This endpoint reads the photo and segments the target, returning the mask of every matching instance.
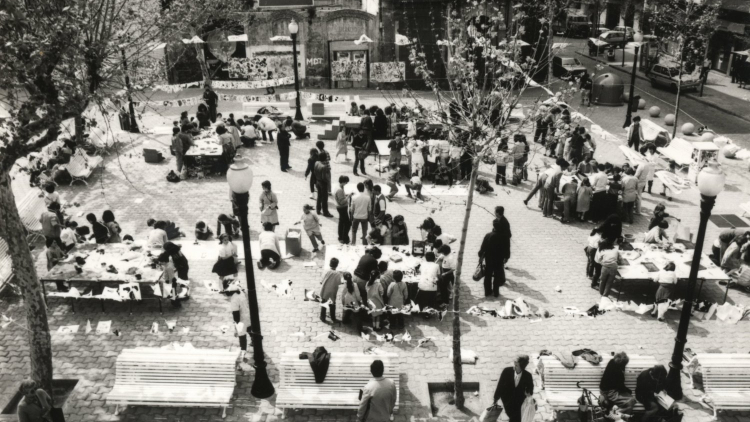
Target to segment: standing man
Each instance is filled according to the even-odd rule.
[[[316,147],[319,151],[318,156],[318,161],[325,161],[329,163],[329,174],[330,172],[330,165],[331,157],[329,153],[325,149],[325,143],[320,140],[316,142]],[[330,195],[332,191],[332,181],[329,177],[329,182],[327,191]]]
[[[209,113],[209,117],[211,122],[215,123],[217,118],[218,95],[214,92],[210,86],[206,86],[204,91],[203,98],[204,102],[208,105]]]
[[[494,297],[499,297],[499,290],[501,286],[505,284],[505,277],[504,266],[510,256],[510,237],[509,224],[506,228],[502,220],[497,219],[493,221],[493,231],[485,235],[479,253],[479,259],[485,261],[485,277],[484,282],[485,298],[494,295]]]
[[[638,180],[637,185],[637,197],[635,207],[635,212],[640,215],[642,211],[642,197],[648,183],[649,174],[654,174],[654,164],[648,160],[643,163],[639,165],[635,172],[635,176]]]
[[[546,138],[548,130],[549,130],[547,117],[550,116],[545,106],[539,112],[538,116],[536,120],[536,128],[534,136],[534,143],[541,143],[543,146],[546,142]]]
[[[371,200],[369,195],[365,191],[364,183],[358,183],[357,186],[358,194],[351,198],[350,210],[352,221],[352,235],[351,237],[352,245],[356,245],[357,233],[358,224],[362,226],[362,243],[366,245],[366,237],[368,233],[368,219],[371,208]]]
[[[331,171],[328,154],[324,151],[323,154],[319,155],[319,159],[315,164],[314,169],[315,181],[318,193],[316,204],[316,211],[319,216],[322,210],[324,217],[334,217],[329,213],[328,206],[328,195],[330,191],[331,177]]]
[[[397,398],[397,392],[396,387],[393,381],[383,377],[384,369],[384,363],[380,360],[374,360],[371,366],[371,373],[374,378],[368,382],[363,391],[357,417],[357,422],[389,422],[396,404]]]
[[[374,144],[373,132],[374,130],[374,124],[372,119],[370,116],[370,111],[366,109],[363,112],[362,117],[360,121],[360,128],[365,135],[367,142],[365,146],[365,151],[374,152],[375,147]]]
[[[58,214],[60,206],[58,202],[52,202],[47,205],[47,210],[42,213],[39,220],[42,228],[42,232],[46,240],[53,240],[57,242],[60,247],[64,247],[60,237],[62,230],[62,224],[58,217]]]
[[[526,398],[534,394],[534,385],[532,375],[525,369],[530,361],[528,355],[518,355],[514,361],[512,367],[506,367],[502,372],[495,391],[494,397],[495,403],[500,399],[510,422],[520,422],[522,405]]]
[[[591,208],[593,221],[597,222],[606,218],[607,200],[607,192],[609,184],[608,176],[605,171],[607,167],[603,164],[598,164],[596,173],[589,176],[590,181],[593,193]]]
[[[373,222],[372,220],[373,227],[380,227],[381,222],[384,220],[386,213],[386,201],[385,197],[382,193],[382,189],[380,185],[375,185],[373,189],[373,193],[375,197],[373,208]]]
[[[629,126],[627,134],[628,143],[628,147],[633,147],[634,151],[639,151],[639,144],[644,138],[643,130],[640,124],[641,116],[635,116],[632,120],[632,124]]]
[[[334,198],[336,204],[336,208],[339,215],[338,232],[338,239],[341,244],[350,244],[349,231],[351,226],[351,222],[349,214],[349,206],[351,194],[345,194],[345,187],[349,180],[348,176],[343,175],[339,177],[339,187],[335,193]]]
[[[284,172],[292,168],[288,163],[290,145],[290,136],[288,132],[282,127],[279,131],[277,138],[277,146],[279,151],[280,159],[280,163],[281,171]],[[269,131],[269,137],[271,134]]]

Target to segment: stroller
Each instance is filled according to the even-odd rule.
[[[581,386],[580,381],[576,384],[577,387],[582,389],[582,394],[578,401],[579,408],[578,413],[580,422],[608,422],[612,420],[607,417],[607,409],[601,404],[599,396],[595,398],[589,390]]]

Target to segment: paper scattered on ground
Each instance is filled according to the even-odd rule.
[[[99,321],[97,325],[96,332],[98,334],[107,334],[110,332],[111,328],[111,321]]]
[[[67,326],[61,326],[58,328],[58,332],[68,334],[77,333],[79,329],[79,325],[71,325]]]
[[[133,201],[136,204],[141,204],[144,200],[144,198],[138,198]]]

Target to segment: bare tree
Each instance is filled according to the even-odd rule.
[[[493,163],[501,138],[513,139],[515,135],[522,135],[531,117],[537,113],[539,100],[547,93],[540,91],[536,102],[525,110],[526,117],[517,119],[513,111],[519,106],[519,101],[530,86],[540,87],[530,78],[548,62],[539,63],[523,55],[518,40],[501,40],[496,29],[502,22],[502,15],[494,2],[478,1],[451,11],[447,20],[447,38],[438,42],[444,49],[444,60],[442,64],[447,70],[447,83],[434,75],[442,74],[427,62],[426,55],[417,41],[411,46],[409,59],[417,74],[424,82],[434,99],[425,99],[422,93],[409,89],[404,90],[405,100],[412,112],[406,117],[411,121],[437,123],[445,127],[447,140],[451,146],[468,152],[471,158],[471,170],[459,245],[451,310],[453,314],[453,353],[455,406],[460,409],[464,406],[461,359],[460,290],[469,223],[474,205],[474,198],[481,162]],[[492,10],[490,22],[477,24],[470,17],[482,11]],[[533,48],[547,48],[546,43],[540,43]],[[526,10],[521,18],[531,19]]]

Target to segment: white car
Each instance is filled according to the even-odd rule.
[[[648,76],[653,87],[665,87],[670,89],[676,91],[679,83],[681,89],[697,89],[700,84],[699,72],[688,73],[683,71],[680,83],[679,74],[679,66],[676,64],[654,64],[651,69]]]

